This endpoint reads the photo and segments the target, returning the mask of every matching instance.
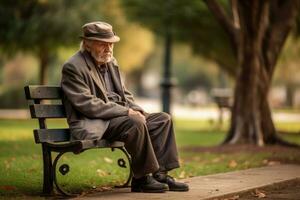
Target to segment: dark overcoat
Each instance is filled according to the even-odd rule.
[[[102,77],[98,75],[96,67],[89,53],[85,51],[79,51],[74,55],[63,65],[62,74],[61,86],[64,93],[64,97],[63,99],[67,116],[67,120],[70,127],[71,135],[71,139],[75,140],[96,139],[101,139],[109,124],[110,119],[128,115],[128,109],[131,108],[138,111],[144,112],[144,110],[135,103],[133,97],[129,91],[125,88],[121,78],[118,65],[115,59],[108,63],[107,63],[116,92],[122,97],[123,102],[127,105],[125,107],[114,102],[109,101],[107,95]]]

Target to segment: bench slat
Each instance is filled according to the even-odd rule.
[[[33,100],[50,99],[61,99],[62,97],[62,90],[60,86],[51,86],[35,85],[32,85],[24,87],[26,98],[29,100]]]
[[[68,147],[68,143],[58,143],[61,142],[70,142],[71,145],[70,138],[70,130],[68,129],[35,129],[34,132],[35,142],[37,143],[41,143],[45,142],[49,143],[50,146],[55,147]],[[123,147],[124,143],[120,141],[118,141],[110,142],[104,139],[99,139],[101,140],[84,140],[80,141],[81,145],[80,146],[81,150],[93,148],[106,148],[119,147]]]
[[[34,118],[65,118],[66,116],[65,110],[63,105],[52,105],[34,104],[29,106],[30,108],[31,117]]]
[[[49,142],[66,142],[70,141],[70,130],[68,129],[35,129],[34,131],[34,135],[35,141],[36,143]]]

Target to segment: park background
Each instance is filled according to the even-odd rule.
[[[230,108],[225,106],[221,122],[216,97],[226,97],[229,106],[233,106],[235,85],[244,81],[238,79],[241,65],[235,54],[242,49],[233,49],[226,25],[221,23],[214,13],[215,7],[204,1],[191,1],[187,2],[179,0],[159,1],[116,0],[106,1],[92,0],[82,1],[78,0],[70,1],[65,0],[51,1],[46,0],[4,1],[0,2],[0,25],[0,112],[0,195],[10,196],[35,195],[40,193],[42,185],[42,163],[40,146],[34,144],[32,130],[38,127],[38,121],[30,119],[23,87],[26,85],[41,84],[60,85],[62,64],[79,49],[81,27],[84,23],[101,20],[112,24],[116,33],[122,40],[114,46],[114,55],[117,59],[128,87],[134,94],[138,103],[145,107],[148,112],[162,111],[162,86],[166,81],[172,85],[170,112],[174,118],[177,142],[179,147],[182,167],[172,173],[178,178],[182,178],[261,166],[285,163],[299,163],[299,149],[290,147],[290,142],[279,145],[262,145],[258,142],[250,140],[233,145],[219,146],[224,140],[232,127]],[[284,40],[271,81],[270,87],[266,92],[277,134],[286,141],[300,144],[300,75],[299,63],[300,43],[299,36],[300,18],[298,14],[293,20],[293,25]],[[122,182],[126,176],[123,171],[113,167],[119,154],[109,154],[104,150],[94,150],[78,156],[70,154],[63,158],[74,165],[69,176],[60,179],[69,190],[94,192],[107,189],[117,182]],[[230,18],[235,19],[234,11],[232,17],[230,11],[234,6],[236,1],[218,1],[223,10],[217,10],[217,13],[229,14]],[[50,120],[52,126],[66,127],[66,121]],[[91,168],[88,172],[82,171],[80,166],[88,162]],[[164,77],[166,65],[170,67],[170,79]],[[283,10],[287,7],[283,2],[278,7]],[[256,9],[249,2],[248,8]],[[244,90],[251,92],[245,86]],[[287,4],[294,4],[287,0]],[[255,100],[257,96],[251,96]]]

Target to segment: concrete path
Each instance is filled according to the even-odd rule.
[[[271,166],[226,173],[205,176],[195,177],[183,180],[190,185],[190,192],[168,192],[160,194],[140,193],[131,193],[129,188],[121,189],[115,189],[112,191],[98,193],[79,198],[77,199],[94,199],[117,200],[130,200],[134,199],[145,200],[195,200],[212,199],[226,195],[234,194],[240,192],[250,190],[256,188],[294,179],[296,178],[300,178],[300,165],[274,165],[276,166]]]
[[[179,119],[202,120],[219,120],[219,110],[215,107],[191,107],[174,104],[172,110],[173,116]],[[30,119],[30,113],[28,109],[0,109],[0,119]],[[274,121],[283,122],[300,122],[300,113],[298,112],[293,113],[279,112],[272,112],[272,114]],[[145,110],[149,112],[157,112],[161,111],[159,104],[151,101],[143,101],[139,100],[141,106],[142,105]],[[227,121],[230,117],[230,113],[228,110],[224,110],[223,115],[223,119]]]

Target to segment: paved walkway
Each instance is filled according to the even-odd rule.
[[[180,118],[194,120],[219,120],[219,111],[217,107],[192,107],[175,104],[172,108],[172,113],[176,118]],[[0,109],[0,119],[30,119],[30,114],[28,109]],[[274,112],[272,113],[274,121],[285,122],[300,122],[300,112],[293,113],[279,112]],[[157,112],[161,110],[158,102],[154,102],[147,100],[138,100],[139,104],[143,106],[144,109],[149,112]],[[228,110],[224,110],[223,119],[226,120],[230,118],[230,113]]]
[[[186,182],[190,185],[190,192],[168,192],[161,194],[139,193],[131,193],[129,188],[121,189],[114,189],[113,191],[98,193],[83,197],[78,199],[94,199],[117,200],[133,200],[131,199],[150,200],[196,200],[213,199],[219,197],[253,189],[260,187],[269,185],[298,178],[300,178],[300,165],[274,165],[276,166],[271,166],[226,173],[204,176],[190,178],[183,181]]]

